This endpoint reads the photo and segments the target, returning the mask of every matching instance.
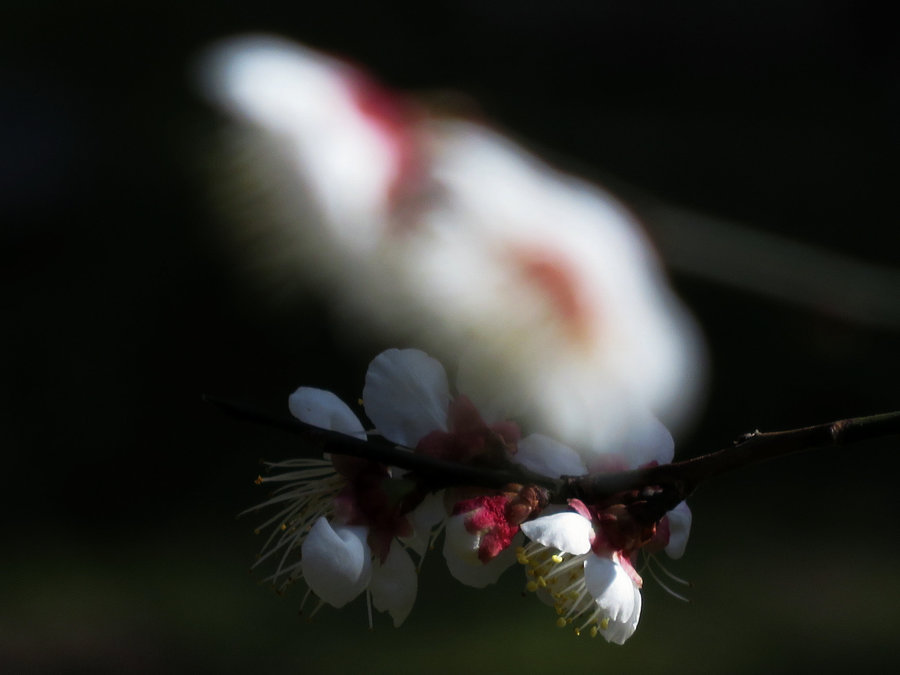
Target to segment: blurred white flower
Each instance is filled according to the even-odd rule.
[[[244,191],[258,191],[260,199],[235,217],[257,228],[250,236],[271,242],[268,253],[278,264],[314,275],[355,312],[390,335],[407,337],[448,359],[462,358],[459,381],[486,419],[493,417],[490,404],[532,420],[545,432],[574,447],[610,452],[655,432],[657,416],[670,426],[684,419],[694,405],[702,377],[701,343],[691,320],[670,291],[653,252],[632,217],[606,191],[553,170],[494,131],[465,121],[433,118],[382,89],[348,65],[275,37],[257,36],[229,40],[212,50],[203,65],[206,92],[244,127]]]

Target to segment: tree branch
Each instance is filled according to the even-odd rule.
[[[304,423],[294,418],[277,417],[248,406],[204,395],[204,399],[230,416],[300,435],[306,442],[312,457],[326,453],[358,457],[411,471],[431,491],[454,485],[498,489],[510,484],[537,485],[547,488],[552,503],[565,503],[574,497],[588,504],[598,504],[629,492],[629,499],[641,505],[635,515],[649,523],[656,522],[668,511],[686,498],[703,482],[729,471],[796,452],[884,437],[900,434],[900,411],[842,420],[798,429],[764,433],[756,431],[739,438],[732,447],[684,461],[629,471],[550,478],[533,473],[511,462],[501,468],[466,465],[421,454],[377,436],[364,440]]]
[[[900,411],[854,418],[790,430],[764,433],[757,431],[745,435],[738,439],[732,447],[684,461],[625,472],[563,478],[564,487],[553,500],[559,502],[573,497],[589,503],[595,503],[626,491],[646,491],[646,518],[655,521],[689,495],[703,482],[732,470],[797,452],[832,446],[837,446],[900,434]]]
[[[204,394],[203,400],[222,410],[228,416],[285,431],[300,436],[306,443],[306,454],[310,457],[320,457],[325,453],[362,458],[414,472],[432,490],[453,486],[469,486],[499,489],[511,483],[536,484],[552,490],[561,488],[561,481],[535,474],[520,466],[512,464],[501,469],[473,466],[420,454],[409,448],[391,443],[380,436],[371,436],[366,440],[311,425],[292,417],[276,416],[247,405]]]

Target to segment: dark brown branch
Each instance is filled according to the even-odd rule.
[[[560,482],[528,471],[523,467],[512,464],[502,469],[492,469],[462,464],[417,453],[409,448],[391,443],[380,436],[371,436],[366,440],[311,425],[292,417],[279,417],[244,404],[204,395],[203,400],[215,406],[230,416],[298,435],[304,440],[308,457],[320,457],[325,453],[363,458],[414,472],[432,491],[450,486],[471,486],[499,489],[511,483],[536,484],[552,489],[559,489]]]
[[[688,496],[703,482],[728,471],[797,452],[873,439],[900,434],[900,411],[882,414],[848,419],[792,430],[763,433],[758,431],[742,436],[732,447],[681,462],[613,474],[597,474],[575,477],[563,477],[564,486],[554,497],[554,501],[563,502],[570,498],[577,498],[588,503],[595,503],[626,491],[647,491],[646,498],[652,506],[647,513],[648,519],[657,519]]]
[[[391,443],[377,436],[365,440],[306,424],[293,418],[276,417],[247,406],[207,396],[205,400],[215,405],[228,415],[301,435],[315,457],[326,453],[359,457],[412,471],[429,491],[451,486],[467,486],[497,489],[512,483],[539,485],[549,490],[551,502],[564,504],[568,499],[577,498],[588,504],[597,504],[627,492],[642,504],[640,517],[648,522],[654,522],[689,495],[703,482],[728,471],[796,452],[900,434],[900,411],[864,417],[853,418],[792,430],[763,433],[758,431],[742,436],[732,447],[681,462],[623,472],[570,476],[554,479],[534,474],[513,463],[501,468],[485,468],[434,458]]]

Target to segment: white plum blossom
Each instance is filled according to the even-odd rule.
[[[592,636],[601,635],[609,642],[622,644],[636,631],[642,607],[641,589],[643,582],[633,565],[641,551],[649,554],[662,549],[673,558],[680,558],[685,549],[690,528],[691,512],[682,501],[652,527],[636,523],[623,503],[616,502],[608,505],[588,506],[577,500],[569,500],[570,511],[550,512],[522,524],[521,531],[532,541],[517,550],[518,561],[526,566],[527,588],[556,609],[559,627],[573,626],[577,634],[587,631]],[[649,464],[671,461],[670,439],[659,433],[655,456],[651,455]],[[679,596],[660,582],[672,595]]]
[[[430,115],[405,99],[383,89],[352,66],[273,36],[253,36],[228,40],[211,50],[201,69],[209,98],[238,122],[235,179],[226,195],[247,195],[243,210],[231,200],[227,210],[246,226],[245,241],[280,268],[315,274],[349,316],[363,317],[389,335],[410,339],[453,361],[463,355],[459,383],[486,419],[491,418],[494,404],[571,447],[620,448],[644,435],[658,417],[671,427],[690,415],[702,383],[702,348],[692,321],[670,290],[652,248],[629,212],[604,190],[553,169],[500,134],[474,122]]]
[[[683,554],[690,527],[690,510],[682,502],[654,524],[633,518],[628,508],[630,492],[590,506],[571,498],[567,507],[550,505],[545,487],[509,483],[499,490],[456,485],[433,493],[411,475],[366,459],[336,455],[327,460],[296,459],[270,465],[277,473],[257,481],[282,485],[259,508],[277,506],[280,510],[262,526],[274,526],[257,565],[271,558],[278,561],[271,578],[280,589],[301,578],[322,602],[340,608],[364,593],[376,610],[388,612],[397,626],[409,615],[417,593],[417,570],[407,548],[422,556],[440,530],[445,533],[443,551],[450,573],[462,583],[479,588],[492,584],[516,561],[527,566],[528,588],[557,608],[559,622],[621,644],[635,631],[641,612],[640,578],[633,566],[638,553],[664,550],[673,558]],[[368,432],[353,411],[331,392],[301,386],[289,397],[290,412],[303,422],[363,440],[375,433],[411,452],[455,463],[509,468],[518,463],[536,480],[585,475],[591,463],[613,471],[671,460],[672,438],[663,428],[645,427],[652,432],[619,453],[581,453],[539,433],[522,437],[517,423],[503,419],[495,405],[493,418],[487,421],[464,394],[453,394],[441,363],[417,349],[389,349],[372,360],[366,374],[362,403],[376,430]]]
[[[278,505],[283,509],[261,527],[276,525],[256,565],[277,556],[278,564],[270,579],[281,590],[301,577],[320,600],[335,607],[342,607],[365,591],[369,593],[376,609],[390,613],[396,626],[403,622],[411,609],[416,596],[417,574],[409,555],[396,537],[410,532],[403,518],[392,518],[388,531],[373,531],[369,523],[372,506],[359,504],[374,491],[370,481],[389,477],[385,471],[372,463],[336,458],[335,462],[303,459],[270,464],[270,468],[281,472],[265,478],[260,477],[257,483],[283,483],[270,499],[252,510]],[[292,414],[303,422],[363,439],[367,437],[362,424],[350,408],[331,392],[302,386],[289,397],[289,408]],[[369,542],[370,537],[378,544],[381,555],[374,554]],[[384,530],[384,519],[379,519],[379,526]]]
[[[379,432],[389,439],[433,456],[464,462],[481,453],[499,451],[508,459],[545,476],[556,477],[564,474],[579,475],[588,471],[574,451],[543,435],[533,434],[521,439],[518,426],[505,420],[495,407],[493,417],[485,419],[465,395],[451,396],[446,372],[438,361],[417,349],[389,349],[375,358],[367,371],[363,400],[367,414]],[[444,555],[452,575],[464,584],[481,587],[494,583],[505,570],[516,562],[515,548],[521,539],[516,519],[528,517],[536,502],[533,494],[524,493],[513,495],[497,495],[458,500],[445,524]]]
[[[297,459],[269,465],[276,473],[257,482],[282,484],[271,498],[253,510],[279,505],[280,510],[259,529],[274,526],[257,565],[273,558],[278,561],[271,579],[281,589],[301,578],[321,601],[339,608],[365,591],[377,609],[389,612],[399,625],[411,609],[416,593],[416,571],[406,546],[422,556],[432,539],[435,525],[446,519],[445,557],[452,574],[463,583],[478,587],[494,582],[515,560],[518,526],[538,504],[533,491],[460,499],[449,519],[444,494],[422,495],[412,512],[400,512],[382,485],[393,477],[386,467],[361,459],[335,457],[330,460]],[[443,365],[418,349],[389,349],[373,359],[367,371],[362,403],[378,434],[399,445],[427,454],[464,463],[482,453],[501,452],[506,460],[515,462],[516,443],[522,443],[524,463],[549,475],[586,471],[575,455],[547,437],[533,435],[520,440],[517,425],[501,420],[488,425],[464,396],[452,397]],[[369,437],[356,414],[332,392],[302,386],[289,397],[289,411],[302,422],[364,440]],[[470,503],[479,514],[487,514],[487,519],[465,512]]]

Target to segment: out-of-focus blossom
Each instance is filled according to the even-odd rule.
[[[454,360],[461,356],[459,383],[486,420],[494,416],[491,405],[526,420],[568,445],[608,452],[656,433],[658,417],[671,427],[690,411],[702,378],[699,340],[691,320],[670,291],[651,248],[631,216],[605,191],[552,169],[499,134],[467,121],[432,117],[374,84],[355,68],[282,40],[260,36],[231,40],[213,50],[205,63],[205,85],[212,99],[243,125],[243,191],[259,197],[235,216],[255,227],[250,237],[271,242],[266,251],[280,265],[313,274],[356,313],[392,335],[414,336],[415,342]]]

